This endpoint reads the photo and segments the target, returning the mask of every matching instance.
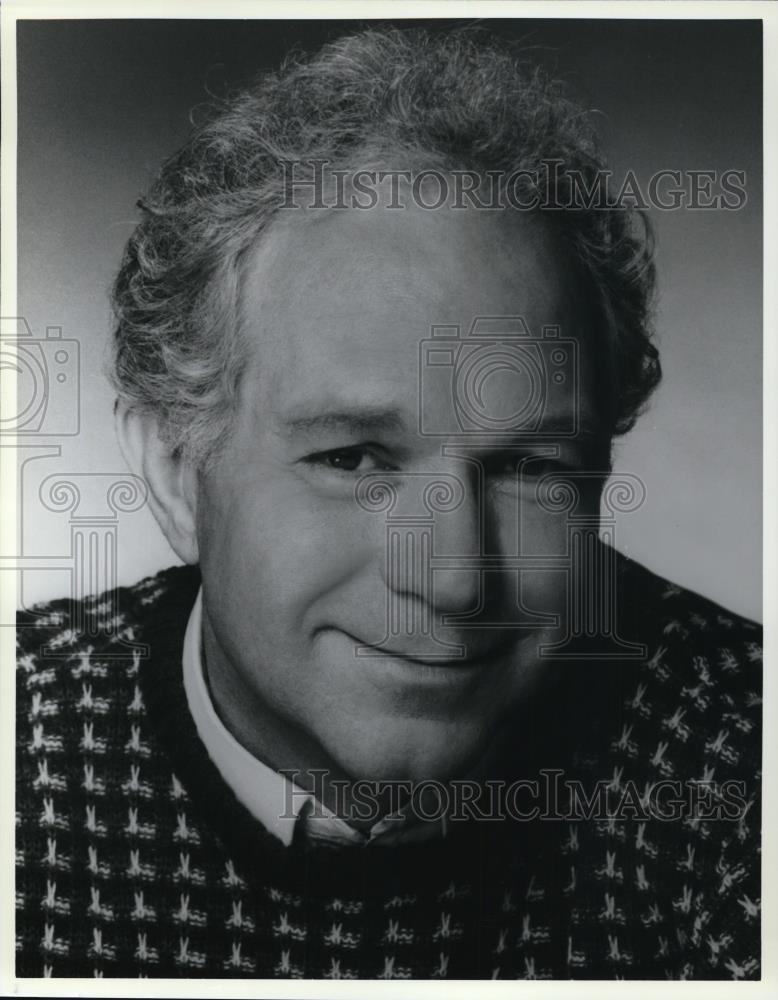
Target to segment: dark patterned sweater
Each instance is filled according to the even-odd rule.
[[[659,578],[629,560],[619,558],[619,593],[626,628],[649,649],[643,660],[572,667],[543,712],[536,705],[517,729],[517,773],[532,777],[531,766],[550,764],[580,778],[587,794],[605,779],[610,814],[552,809],[561,819],[454,822],[446,839],[394,847],[312,847],[298,839],[285,848],[243,809],[209,760],[189,715],[181,679],[182,636],[199,584],[197,569],[173,568],[134,586],[81,602],[62,600],[20,613],[17,712],[17,975],[22,976],[410,978],[759,978],[760,964],[760,780],[761,629],[755,625]],[[663,780],[710,792],[672,819],[645,812],[649,794]]]

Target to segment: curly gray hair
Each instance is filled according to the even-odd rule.
[[[341,37],[312,57],[290,57],[279,71],[262,75],[252,87],[217,106],[179,152],[165,162],[148,196],[138,203],[144,214],[128,243],[112,293],[116,320],[112,377],[121,400],[157,414],[166,443],[202,468],[230,428],[243,362],[239,331],[239,297],[242,260],[277,217],[288,190],[288,162],[328,161],[332,168],[355,168],[366,154],[396,161],[400,156],[453,170],[536,173],[547,185],[559,187],[574,170],[590,185],[604,168],[590,117],[564,95],[564,88],[508,46],[471,29],[436,32],[414,29],[381,28]],[[588,277],[601,325],[608,332],[607,431],[618,435],[630,429],[661,376],[658,352],[651,339],[650,306],[655,277],[650,226],[642,212],[622,207],[578,207],[551,214]],[[561,161],[565,171],[541,172],[540,163]],[[564,197],[565,191],[540,191],[541,200]]]

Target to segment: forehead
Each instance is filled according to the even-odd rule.
[[[464,335],[478,316],[521,316],[535,336],[547,325],[559,325],[563,337],[583,338],[587,307],[580,282],[563,243],[543,222],[518,213],[459,211],[446,207],[432,212],[416,207],[394,210],[381,206],[372,210],[298,211],[274,227],[248,257],[244,269],[241,306],[243,335],[248,343],[248,363],[243,383],[260,407],[283,413],[318,399],[323,406],[341,401],[345,393],[365,403],[416,406],[420,342],[429,337],[432,325],[460,325]]]

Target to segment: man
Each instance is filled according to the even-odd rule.
[[[648,232],[625,206],[594,207],[587,195],[603,168],[587,120],[549,80],[481,36],[388,30],[350,36],[270,76],[223,108],[163,167],[130,242],[115,286],[117,429],[129,465],[145,479],[154,516],[184,564],[117,594],[41,606],[21,615],[18,714],[18,973],[22,975],[394,978],[753,978],[759,974],[759,629],[615,554],[598,510],[619,508],[607,484],[611,440],[631,427],[660,377],[649,325],[653,270]],[[634,477],[616,485],[639,503],[641,483]]]

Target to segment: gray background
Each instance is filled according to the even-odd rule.
[[[586,105],[600,113],[601,131],[617,174],[632,168],[644,183],[658,169],[746,170],[748,201],[742,211],[651,211],[658,238],[660,297],[657,325],[666,377],[648,413],[617,449],[617,468],[640,475],[649,491],[644,507],[618,521],[617,545],[653,569],[754,618],[761,619],[761,347],[762,343],[761,144],[761,28],[759,22],[599,21],[487,21],[523,38],[539,58],[570,81]],[[113,438],[110,391],[102,373],[111,326],[107,292],[137,215],[134,206],[162,159],[186,137],[191,109],[262,68],[276,64],[293,43],[309,49],[350,26],[344,22],[172,21],[49,21],[18,24],[19,144],[19,308],[38,337],[52,324],[81,344],[81,430],[77,436],[41,439],[61,445],[61,456],[27,463],[24,480],[23,554],[41,557],[42,570],[24,572],[23,603],[65,595],[70,585],[65,572],[46,568],[46,556],[68,552],[68,517],[42,507],[36,490],[42,477],[55,473],[122,472],[123,463]],[[126,584],[176,561],[146,508],[119,521],[118,580]],[[53,393],[47,418],[55,428],[59,410],[73,403]]]

